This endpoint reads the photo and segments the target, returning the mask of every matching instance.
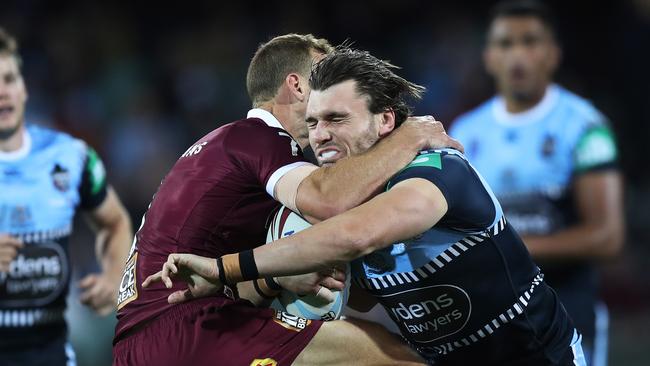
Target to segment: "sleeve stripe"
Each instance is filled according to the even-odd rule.
[[[292,170],[298,167],[306,165],[311,165],[311,163],[304,161],[299,161],[283,166],[278,169],[271,175],[266,184],[266,190],[268,194],[272,197],[274,197],[274,192],[275,186],[280,179],[287,173]]]

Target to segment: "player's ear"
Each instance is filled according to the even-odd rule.
[[[379,129],[378,129],[380,137],[384,137],[392,132],[395,128],[395,115],[394,110],[389,108],[385,110],[380,114]]]
[[[550,61],[549,68],[550,73],[554,73],[557,69],[561,61],[562,55],[562,51],[560,47],[554,41],[551,45],[549,53],[549,63]]]
[[[299,101],[304,101],[307,97],[307,91],[306,87],[305,80],[295,73],[289,73],[285,79],[285,83],[291,95]]]

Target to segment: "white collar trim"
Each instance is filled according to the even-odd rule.
[[[0,161],[15,161],[21,159],[29,154],[31,149],[32,143],[31,137],[27,129],[28,128],[23,128],[22,144],[20,148],[16,150],[8,152],[4,152],[0,151]]]
[[[263,120],[268,126],[278,128],[285,130],[285,129],[273,114],[263,109],[259,108],[255,108],[250,110],[247,114],[247,118],[257,118]]]
[[[503,97],[497,96],[492,104],[492,109],[495,120],[499,123],[511,126],[518,126],[535,123],[543,119],[551,110],[556,104],[560,93],[557,85],[553,84],[547,87],[543,99],[536,105],[532,108],[522,112],[516,113],[508,112]]]

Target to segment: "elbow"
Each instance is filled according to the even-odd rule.
[[[620,229],[611,230],[609,234],[606,238],[606,241],[603,246],[603,259],[612,259],[617,257],[622,251],[624,243],[624,230]]]
[[[366,232],[363,227],[361,222],[355,222],[358,220],[354,220],[351,222],[346,222],[341,225],[340,230],[341,239],[339,242],[342,246],[341,251],[341,256],[339,259],[342,261],[348,262],[366,255],[374,251],[374,247],[373,245],[374,239],[371,234]]]

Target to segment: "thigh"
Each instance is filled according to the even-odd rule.
[[[256,308],[245,302],[238,302],[223,306],[207,304],[199,307],[195,306],[173,309],[143,329],[120,341],[114,347],[114,365],[142,365],[171,366],[179,365],[206,366],[290,365],[317,332],[322,323],[318,321],[310,321],[268,308]]]
[[[413,350],[396,336],[390,333],[381,325],[363,320],[350,318],[350,319],[333,321],[324,323],[310,342],[293,363],[294,366],[339,365],[353,365],[357,366],[366,365],[378,366],[383,365],[424,365],[425,363]]]

